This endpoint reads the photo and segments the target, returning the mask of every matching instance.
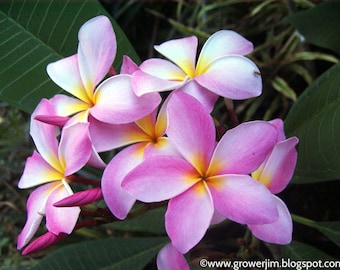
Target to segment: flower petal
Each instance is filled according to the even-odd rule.
[[[185,192],[174,198],[169,201],[168,208],[165,217],[165,224],[167,233],[172,241],[173,246],[177,248],[182,254],[186,253],[196,245],[204,236],[210,224],[214,211],[212,199],[209,191],[203,181],[200,181]]]
[[[139,68],[137,64],[128,56],[127,55],[123,55],[123,58],[121,67],[120,74],[127,74],[132,75],[135,71],[139,70]]]
[[[262,224],[275,222],[278,218],[277,208],[272,195],[265,186],[251,178],[249,175],[233,175],[228,175],[210,177],[207,183],[211,192],[215,207],[218,211],[229,219],[242,224]]]
[[[274,194],[281,192],[288,184],[292,177],[293,176],[297,159],[297,152],[295,148],[298,142],[298,140],[295,136],[284,141],[282,141],[276,144],[273,150],[263,166],[261,166],[262,170],[260,176],[255,179],[263,184]]]
[[[212,111],[217,100],[219,96],[203,87],[194,80],[189,80],[181,87],[178,90],[182,91],[194,97],[206,108],[208,112]]]
[[[19,180],[18,187],[22,189],[27,188],[33,187],[41,184],[57,180],[61,180],[64,176],[62,172],[58,171],[50,165],[44,160],[40,154],[34,151],[32,156],[27,159],[26,162],[23,174]]]
[[[53,206],[58,207],[82,206],[92,203],[102,198],[102,193],[100,188],[92,188],[94,189],[90,189],[83,191],[77,192],[53,204]]]
[[[37,188],[31,193],[27,201],[27,220],[23,229],[20,233],[18,237],[17,248],[20,249],[25,246],[26,246],[28,242],[32,239],[40,224],[45,213],[45,207],[48,196],[53,189],[57,183],[50,183],[45,185],[44,185]]]
[[[169,101],[167,108],[168,114],[168,125],[167,134],[170,140],[184,157],[202,174],[208,167],[212,153],[215,147],[215,130],[212,118],[206,109],[194,98],[182,92],[175,92]]]
[[[71,175],[81,169],[88,161],[92,153],[92,146],[91,141],[89,135],[89,123],[79,123],[66,127],[64,127],[62,133],[60,141],[59,150],[59,159],[65,171],[65,176]]]
[[[233,31],[229,30],[220,30],[211,35],[204,45],[201,51],[197,64],[196,70],[196,74],[202,74],[206,67],[215,60],[224,56],[231,55],[231,54],[238,55],[245,55],[249,53],[253,50],[253,44],[249,41],[237,33]]]
[[[121,124],[110,124],[99,121],[93,117],[90,116],[90,133],[93,145],[98,152],[109,151],[126,145],[138,142],[147,141],[150,139],[148,135],[139,128],[135,123]]]
[[[248,224],[249,228],[256,237],[264,241],[275,244],[285,245],[290,243],[292,239],[292,235],[293,227],[291,216],[287,207],[283,201],[274,195],[275,201],[278,210],[279,218],[278,220],[272,223],[268,224],[258,225]]]
[[[254,121],[252,122],[243,123],[236,127],[227,131],[218,144],[212,158],[211,164],[209,170],[210,175],[233,173],[231,174],[249,174],[259,167],[260,165],[265,159],[275,145],[277,138],[277,131],[274,126],[263,121]]]
[[[90,108],[90,105],[82,100],[76,99],[72,97],[60,94],[59,94],[54,96],[54,97],[50,99],[51,104],[53,105],[56,111],[56,115],[61,116],[70,116],[82,111],[86,110]]]
[[[79,217],[80,209],[79,207],[56,207],[52,205],[57,202],[73,194],[72,190],[69,186],[65,181],[61,181],[56,186],[52,193],[50,194],[46,203],[46,225],[49,231],[55,234],[64,233],[70,234],[73,230]]]
[[[182,254],[170,243],[169,243],[160,250],[157,256],[157,268],[160,270],[171,270],[175,269],[182,270],[190,270],[187,262]]]
[[[283,119],[276,118],[278,119],[274,119],[268,122],[269,123],[273,125],[277,128],[278,132],[278,137],[277,141],[279,142],[285,140],[286,138],[284,130],[284,124],[282,120]]]
[[[112,64],[116,54],[116,37],[110,21],[107,17],[101,15],[87,21],[80,29],[78,35],[79,42],[78,51],[79,70],[82,81],[89,97],[91,98],[96,85],[103,79],[109,70]]]
[[[259,96],[262,92],[262,82],[259,70],[255,64],[250,60],[242,56],[232,55],[217,59],[213,62],[200,74],[194,78],[199,84],[211,91],[223,97],[237,100],[250,98]]]
[[[148,158],[129,173],[124,179],[122,183],[122,187],[133,196],[137,199],[144,202],[157,202],[169,199],[180,194],[196,183],[198,181],[196,172],[192,166],[188,162],[181,158],[169,156],[163,156],[161,155]]]
[[[153,47],[160,53],[180,67],[188,76],[192,78],[195,73],[195,66],[197,49],[198,41],[197,37],[193,36],[167,41],[159,45]]]
[[[49,76],[56,84],[69,93],[86,103],[91,103],[90,97],[87,94],[85,89],[79,72],[78,63],[78,55],[76,54],[48,64],[46,69]]]
[[[35,120],[35,116],[40,115],[56,115],[55,110],[51,102],[46,99],[42,99],[32,114],[31,119],[30,130],[30,134],[33,140],[38,151],[45,160],[52,166],[57,170],[62,171],[58,159],[58,142],[56,137],[59,133],[59,129],[52,125],[48,124]]]
[[[104,170],[101,182],[101,186],[104,200],[112,213],[119,219],[125,219],[132,207],[135,202],[135,198],[123,189],[121,185],[124,178],[130,171],[143,161],[143,157],[145,144],[140,143],[128,147],[119,152],[110,162]]]
[[[173,90],[178,87],[184,84],[183,80],[177,81],[173,81],[157,77],[144,72],[140,70],[137,71],[132,74],[132,86],[134,91],[137,96],[141,96],[148,93],[165,92],[163,91]]]
[[[133,122],[153,112],[162,100],[158,93],[152,93],[138,97],[135,94],[131,86],[131,75],[118,75],[110,78],[103,82],[98,88],[95,94],[95,105],[90,112],[94,117],[103,122],[114,124],[120,124]]]

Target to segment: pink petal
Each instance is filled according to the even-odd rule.
[[[89,96],[92,96],[95,87],[105,76],[108,72],[112,64],[116,54],[116,37],[110,21],[107,17],[101,15],[87,21],[80,29],[78,35],[79,42],[78,53],[79,69],[83,84]]]
[[[278,215],[275,203],[272,195],[265,186],[251,178],[249,175],[229,175],[225,175],[212,177],[209,178],[207,183],[211,192],[216,210],[218,211],[229,219],[242,224],[259,224],[272,223],[278,219]]]
[[[132,79],[132,86],[134,91],[137,96],[143,96],[144,94],[151,93],[162,92],[170,90],[173,90],[178,87],[184,84],[184,78],[183,76],[183,80],[174,80],[174,81],[157,77],[149,74],[140,70],[133,72]]]
[[[205,172],[208,166],[213,151],[215,147],[215,129],[212,118],[206,109],[194,98],[182,92],[175,92],[169,101],[167,108],[168,112],[168,125],[167,134],[170,140],[184,157],[201,173]]]
[[[83,191],[78,192],[63,199],[53,204],[53,206],[58,207],[82,206],[93,203],[94,202],[102,198],[102,193],[100,188],[93,188],[95,189],[91,189]]]
[[[279,219],[273,223],[260,225],[248,224],[249,229],[252,231],[253,235],[262,240],[266,242],[272,243],[274,244],[285,245],[290,243],[292,239],[292,235],[293,227],[291,216],[287,207],[283,201],[274,195],[275,201],[278,211]]]
[[[121,185],[124,178],[132,169],[142,162],[143,158],[145,144],[135,144],[124,149],[117,154],[110,162],[105,169],[102,177],[101,184],[102,191],[105,202],[111,211],[117,218],[121,219],[125,219],[130,210],[135,202],[135,198],[128,193],[123,189]]]
[[[298,142],[298,140],[295,136],[284,141],[277,143],[274,148],[269,157],[262,168],[261,174],[255,179],[263,184],[274,194],[281,192],[288,184],[292,177],[293,176],[297,159],[297,152],[295,148]]]
[[[157,256],[157,268],[160,270],[171,270],[175,269],[182,270],[190,270],[187,262],[182,254],[170,243],[169,243],[160,250]]]
[[[46,69],[49,76],[56,84],[69,93],[86,103],[91,103],[91,96],[88,96],[84,87],[82,80],[80,76],[78,65],[78,55],[76,54],[71,56],[64,58],[53,63],[48,64]]]
[[[211,195],[204,182],[201,181],[183,193],[169,201],[168,208],[165,217],[165,222],[166,230],[172,242],[173,246],[177,248],[182,254],[186,253],[196,245],[204,236],[210,224],[214,211]]]
[[[145,148],[144,159],[146,159],[154,156],[163,155],[168,155],[173,156],[182,157],[181,155],[176,148],[167,137],[161,137],[157,139],[157,142],[151,142],[147,144]]]
[[[89,159],[87,163],[87,165],[89,165],[96,168],[100,169],[104,169],[106,166],[106,164],[98,153],[96,149],[92,146],[92,152]]]
[[[58,142],[56,137],[59,133],[59,129],[52,125],[48,124],[35,120],[35,116],[40,115],[56,115],[55,110],[51,102],[43,98],[32,114],[31,119],[30,130],[30,134],[33,140],[38,151],[45,160],[52,166],[61,172],[61,168],[58,159]]]
[[[158,93],[151,93],[138,98],[135,94],[131,86],[131,76],[127,75],[117,75],[106,80],[99,86],[95,94],[95,105],[91,110],[91,114],[100,121],[113,124],[121,124],[133,122],[153,112],[162,100]]]
[[[218,95],[208,90],[200,85],[194,80],[189,80],[181,87],[178,90],[182,91],[194,97],[206,108],[208,112],[212,111],[216,102],[218,98]]]
[[[73,194],[72,190],[69,186],[65,181],[61,181],[55,188],[51,194],[50,194],[46,203],[46,225],[49,231],[55,234],[64,233],[70,234],[73,230],[79,217],[80,209],[79,207],[56,207],[52,205],[57,202]]]
[[[23,229],[19,235],[17,245],[17,249],[21,249],[22,247],[26,246],[28,242],[32,239],[35,233],[38,229],[42,219],[45,213],[45,207],[47,199],[50,193],[53,189],[57,183],[50,183],[45,185],[44,185],[37,188],[31,193],[27,201],[27,220]]]
[[[192,78],[195,74],[195,66],[198,40],[196,36],[189,37],[178,39],[167,41],[161,44],[154,47],[157,51],[173,62],[177,65],[187,74]]]
[[[139,70],[139,68],[137,64],[128,56],[127,55],[123,55],[123,59],[121,68],[120,73],[121,74],[127,74],[132,75],[135,71]]]
[[[45,249],[57,243],[66,237],[66,234],[62,233],[61,233],[58,235],[54,234],[50,232],[47,232],[36,239],[31,243],[23,250],[22,255],[28,255]]]
[[[149,136],[134,123],[122,124],[110,124],[99,121],[90,115],[90,133],[92,140],[93,145],[98,152],[109,151],[126,145],[138,142],[146,141],[150,139]]]
[[[284,124],[282,120],[282,119],[277,118],[277,119],[272,120],[267,123],[269,123],[273,125],[277,128],[278,132],[278,137],[277,141],[279,142],[285,140],[286,138],[284,130]]]
[[[227,131],[218,144],[213,155],[209,171],[211,175],[232,173],[233,174],[249,174],[259,167],[260,165],[265,159],[272,149],[276,142],[277,138],[277,131],[274,126],[263,121],[252,121],[254,122],[243,123],[236,127]]]
[[[34,117],[34,119],[44,123],[60,127],[63,127],[70,118],[69,117],[59,116],[54,116],[42,115],[38,115]]]
[[[81,100],[68,96],[60,94],[61,95],[56,95],[52,98],[50,100],[51,104],[54,106],[55,110],[55,115],[62,116],[70,116],[82,111],[89,109],[91,106],[87,103]]]
[[[66,127],[64,127],[62,133],[59,148],[59,159],[65,171],[65,176],[71,175],[79,170],[86,164],[90,157],[92,152],[92,146],[91,141],[89,135],[89,123],[79,123]]]
[[[202,74],[208,65],[217,59],[231,54],[236,55],[245,55],[249,53],[253,50],[253,44],[237,33],[233,31],[229,30],[220,30],[211,35],[204,45],[201,51],[198,61],[196,70],[198,74]]]
[[[26,162],[23,174],[20,179],[18,185],[19,188],[23,189],[33,187],[45,183],[57,180],[61,180],[64,177],[63,172],[57,170],[50,165],[42,158],[40,154],[34,151],[31,157],[26,160]]]
[[[223,97],[237,100],[250,98],[259,96],[262,92],[262,82],[259,70],[255,64],[250,60],[242,56],[231,55],[219,58],[213,62],[200,74],[194,78],[198,83],[207,89]]]
[[[145,202],[157,202],[169,199],[180,194],[199,181],[197,173],[191,165],[183,159],[181,158],[169,156],[161,156],[157,156],[148,158],[129,173],[124,179],[121,186],[134,197],[139,200]]]

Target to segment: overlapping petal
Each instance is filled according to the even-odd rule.
[[[34,151],[31,157],[26,160],[26,162],[23,174],[19,180],[18,187],[23,189],[33,187],[45,183],[53,181],[62,179],[64,176],[63,172],[57,170],[47,163],[43,157],[38,153]]]
[[[214,211],[213,202],[209,190],[204,182],[201,181],[179,195],[173,198],[169,201],[168,208],[165,217],[165,222],[166,230],[173,244],[182,254],[186,253],[198,243],[204,236],[210,224]]]
[[[98,16],[87,21],[80,29],[78,35],[79,42],[78,51],[78,62],[80,75],[88,96],[92,97],[92,95],[96,85],[104,78],[113,62],[116,54],[116,38],[110,20],[105,16]]]
[[[71,175],[82,168],[88,161],[92,153],[92,144],[90,139],[89,130],[89,123],[79,123],[66,127],[63,129],[59,146],[59,159],[64,169],[65,176]]]
[[[46,215],[46,225],[49,231],[55,234],[64,233],[70,234],[73,230],[77,221],[80,211],[80,207],[55,207],[54,204],[55,203],[73,194],[71,189],[68,184],[64,181],[59,181],[51,184],[55,184],[54,185],[53,191],[50,193],[46,202],[46,209],[45,207]]]
[[[248,224],[249,228],[256,237],[262,240],[267,242],[276,244],[285,245],[290,243],[292,239],[292,235],[293,227],[291,216],[287,207],[283,201],[277,197],[273,196],[278,210],[279,218],[278,220],[272,223],[268,224],[256,225],[252,224]]]
[[[170,243],[169,243],[160,250],[157,256],[157,266],[158,270],[171,270],[175,269],[180,270],[190,270],[189,267],[188,263],[186,261],[184,256]]]
[[[167,108],[168,114],[168,128],[166,132],[171,141],[182,155],[200,172],[206,170],[209,164],[210,159],[215,147],[215,130],[213,121],[207,110],[194,98],[182,92],[175,92],[169,101]]]
[[[183,159],[178,157],[166,156],[161,155],[159,156],[151,157],[145,160],[127,175],[122,182],[122,187],[134,197],[139,200],[146,202],[157,202],[169,199],[183,192],[196,183],[199,179],[195,170],[190,164]]]
[[[194,77],[195,73],[195,66],[198,41],[197,37],[193,36],[189,37],[183,38],[167,41],[159,45],[153,47],[160,53],[173,62],[178,66],[190,77]]]
[[[195,79],[200,85],[221,96],[237,100],[250,98],[259,96],[262,92],[262,81],[258,67],[249,59],[238,55],[230,55],[232,56],[223,57],[216,60],[206,67]]]
[[[277,138],[277,131],[275,127],[263,121],[254,121],[252,122],[243,123],[236,127],[227,131],[219,142],[213,155],[208,174],[225,174],[229,173],[236,174],[249,174],[259,167],[259,166],[265,159],[275,145]]]
[[[295,137],[290,138],[280,142],[276,144],[265,163],[254,174],[256,179],[262,183],[274,194],[281,192],[288,184],[292,177],[294,173],[295,167],[297,160],[297,152],[295,148],[299,140]]]
[[[39,187],[32,192],[29,197],[27,201],[27,220],[24,227],[20,233],[18,237],[17,248],[20,249],[26,245],[32,239],[40,224],[45,213],[45,207],[47,198],[55,184],[54,183],[50,183]]]
[[[55,109],[55,114],[53,115],[64,116],[68,116],[73,115],[82,111],[86,110],[90,108],[89,104],[79,99],[78,99],[68,96],[60,94],[61,95],[56,95],[50,99],[51,104],[52,104]]]
[[[249,41],[237,33],[233,31],[229,30],[220,30],[211,35],[205,43],[201,51],[199,58],[197,62],[196,70],[196,74],[202,74],[208,65],[217,59],[229,55],[245,55],[249,53],[253,50],[253,44]]]
[[[98,87],[94,97],[95,101],[95,105],[91,109],[90,113],[99,120],[107,123],[116,124],[130,123],[139,119],[149,114],[154,111],[161,101],[161,99],[158,93],[152,93],[138,97],[135,94],[131,86],[131,76],[125,74],[114,76],[106,80]]]
[[[227,218],[242,224],[263,224],[275,222],[278,218],[278,214],[276,205],[272,195],[265,186],[251,178],[249,175],[233,175],[225,175],[210,177],[207,183],[213,198],[214,204],[216,209]]]
[[[136,144],[126,148],[117,154],[110,162],[104,170],[101,182],[101,186],[104,200],[112,213],[119,219],[124,219],[127,215],[135,202],[135,197],[130,195],[126,190],[122,188],[122,182],[125,176],[134,168],[143,161],[144,150],[145,144]],[[143,185],[142,181],[140,184]]]

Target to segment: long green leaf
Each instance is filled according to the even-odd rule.
[[[314,261],[318,262],[320,260],[332,260],[333,258],[324,252],[314,247],[297,241],[293,241],[291,244],[282,247],[282,254],[285,262],[288,263],[288,258],[292,264],[290,266],[281,264],[281,266],[288,269],[298,269],[296,263],[300,263],[299,267],[304,267],[300,264],[303,263],[300,261],[309,261],[314,262]],[[313,267],[313,269],[324,269],[321,264],[320,267]],[[305,267],[300,269],[306,269],[306,265]],[[294,268],[293,264],[295,264]]]
[[[27,1],[29,0],[17,1],[0,1],[0,49],[1,53],[0,58],[1,67],[0,72],[0,99],[14,106],[27,112],[31,112],[35,107],[42,97],[49,98],[58,93],[63,91],[49,79],[45,69],[47,64],[63,57],[71,55],[76,53],[78,40],[77,39],[78,31],[82,24],[89,19],[101,14],[108,15],[98,2],[93,0],[77,1],[64,0],[44,1]],[[135,61],[139,61],[134,50],[122,31],[112,19],[111,19],[117,38],[117,43],[118,49],[114,66],[118,71],[122,61],[122,55],[126,54],[132,57]]]
[[[306,183],[319,182],[340,179],[340,104],[340,63],[332,67],[311,84],[298,99],[290,111],[285,121],[286,134],[289,136],[297,136],[300,141],[298,147],[298,160],[293,183]]]
[[[296,215],[292,214],[292,217],[294,221],[300,223],[318,230],[338,246],[340,247],[340,221],[326,222],[319,222],[309,219]]]
[[[144,268],[164,245],[168,242],[168,238],[110,238],[105,240],[88,241],[67,246],[52,253],[44,258],[36,265],[31,270],[53,270],[57,269],[70,270],[86,269],[107,270],[121,270],[132,269],[136,270]]]
[[[331,1],[324,3],[320,4],[306,11],[299,12],[287,17],[287,21],[291,23],[304,37],[308,41],[319,46],[333,50],[339,53],[340,51],[340,18],[339,14],[340,10],[340,2],[336,1]]]

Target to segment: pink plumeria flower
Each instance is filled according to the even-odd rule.
[[[166,245],[158,252],[157,259],[156,261],[158,270],[174,270],[172,269],[181,270],[188,270],[190,269],[188,264],[184,256],[170,243]]]
[[[172,95],[167,107],[168,115],[168,123],[167,134],[169,139],[175,146],[182,156],[161,155],[147,158],[129,173],[122,182],[122,187],[135,198],[144,202],[157,202],[170,199],[165,218],[166,229],[174,247],[184,255],[202,239],[212,220],[215,209],[229,219],[244,224],[261,224],[272,223],[278,219],[277,209],[272,195],[264,185],[254,180],[248,175],[256,169],[264,160],[276,142],[277,136],[277,129],[272,125],[262,121],[251,122],[242,124],[233,129],[227,131],[217,145],[215,139],[215,129],[213,121],[207,110],[194,98],[184,93],[177,92]]]
[[[245,99],[258,96],[262,93],[262,83],[259,70],[253,62],[244,56],[252,51],[253,47],[252,43],[233,31],[227,30],[220,30],[212,35],[206,42],[203,47],[196,63],[196,55],[198,43],[197,37],[194,36],[168,41],[154,47],[157,51],[170,60],[158,59],[149,59],[142,63],[139,71],[134,72],[132,81],[133,87],[137,95],[141,96],[147,93],[178,89],[178,88],[196,98],[211,111],[215,102],[219,96],[225,97],[231,99]]]
[[[130,211],[136,200],[136,199],[124,190],[121,186],[123,179],[129,172],[146,158],[157,155],[179,155],[178,151],[171,143],[168,138],[164,136],[167,125],[166,113],[167,99],[160,110],[156,118],[156,110],[151,114],[133,123],[124,125],[111,125],[111,132],[105,134],[98,129],[98,136],[102,136],[102,139],[108,142],[108,148],[115,148],[134,143],[121,151],[112,159],[105,169],[102,177],[101,184],[104,200],[111,211],[118,219],[124,219]],[[101,130],[110,130],[105,128]]]
[[[298,143],[298,138],[293,137],[286,139],[284,134],[283,123],[281,119],[276,119],[269,122],[278,128],[279,133],[278,140],[272,151],[258,169],[252,173],[252,177],[266,186],[271,193],[276,194],[285,189],[292,177],[294,172],[297,159],[297,152],[295,148]],[[249,228],[256,237],[267,242],[278,244],[289,244],[292,239],[292,234],[293,226],[291,217],[288,209],[284,202],[279,198],[277,196],[273,195],[278,209],[279,219],[273,223],[260,225],[256,224],[248,224]]]
[[[79,42],[77,54],[73,55],[50,64],[47,67],[47,73],[53,81],[67,92],[75,96],[57,95],[50,100],[56,108],[57,115],[62,117],[73,116],[67,123],[70,124],[77,122],[87,122],[90,115],[101,121],[115,124],[132,122],[150,113],[157,107],[161,100],[158,94],[146,95],[142,97],[137,97],[134,92],[131,86],[131,76],[125,74],[113,76],[101,82],[109,71],[115,57],[116,51],[116,38],[110,20],[104,16],[98,16],[87,21],[80,29],[78,35]]]
[[[59,145],[56,136],[59,130],[51,125],[43,123],[34,119],[35,114],[48,114],[48,107],[41,103],[33,114],[31,123],[30,132],[38,152],[34,151],[33,155],[27,159],[23,174],[18,184],[18,188],[29,188],[40,185],[30,195],[27,202],[27,210],[28,214],[26,223],[18,238],[17,248],[20,249],[30,241],[36,232],[43,217],[46,216],[46,224],[48,231],[57,235],[60,233],[71,233],[77,221],[80,211],[80,207],[54,207],[53,204],[73,194],[69,185],[69,181],[68,177],[83,167],[88,161],[91,155],[92,150],[88,127],[89,123],[79,123],[64,128],[62,132]]]

